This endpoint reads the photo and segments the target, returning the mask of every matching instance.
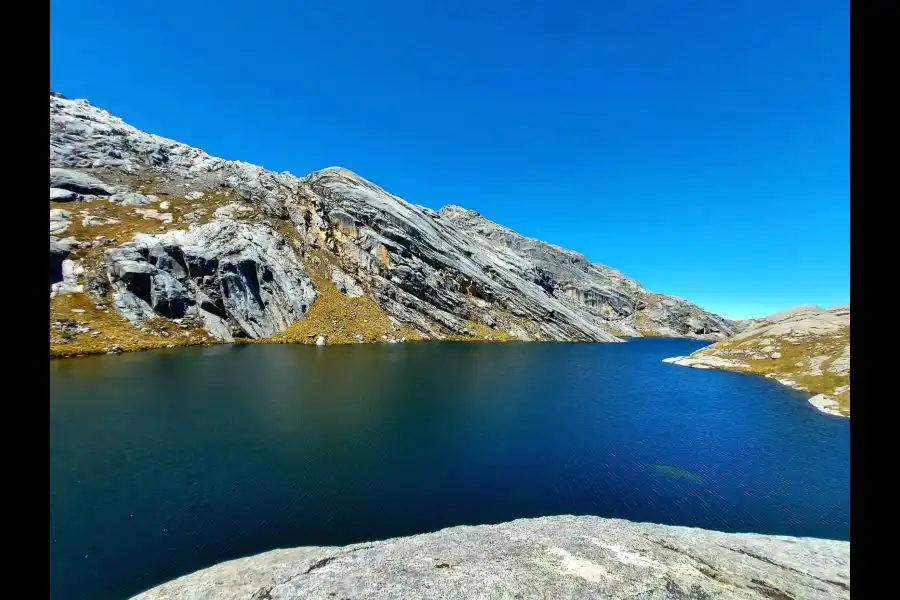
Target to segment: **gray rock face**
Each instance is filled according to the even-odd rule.
[[[156,236],[139,233],[133,241],[106,251],[107,274],[111,283],[116,309],[133,323],[156,315],[171,318],[195,315],[202,317],[210,333],[224,340],[236,335],[257,338],[271,335],[302,319],[316,297],[313,286],[297,257],[281,235],[267,228],[221,218],[189,231],[175,231]]]
[[[68,202],[78,200],[78,194],[69,190],[51,187],[50,190],[50,202]]]
[[[52,241],[51,239],[49,253],[49,269],[50,285],[61,282],[63,278],[62,265],[64,260],[67,259],[71,251],[73,244],[68,242]]]
[[[336,267],[331,268],[331,280],[339,292],[350,297],[362,297],[365,291],[348,275]]]
[[[424,314],[452,331],[461,328],[458,320],[524,322],[530,325],[535,339],[615,341],[597,322],[563,303],[523,276],[522,270],[513,268],[507,257],[475,244],[469,236],[433,211],[407,203],[344,169],[330,168],[310,174],[307,180],[310,191],[317,196],[316,203],[331,209],[322,218],[331,225],[325,239],[332,240],[337,254],[371,282],[376,300],[398,319],[409,318],[401,306]],[[498,309],[512,314],[512,319],[494,314]]]
[[[85,270],[83,266],[80,262],[65,258],[61,260],[59,274],[59,278],[54,282],[54,274],[51,262],[51,275],[50,298],[62,294],[80,293],[84,291],[83,285],[78,280],[85,275]],[[53,248],[51,245],[51,261],[53,256]]]
[[[154,197],[131,192],[120,192],[110,196],[109,200],[112,202],[121,204],[124,206],[136,206],[150,204],[158,201],[158,199]]]
[[[274,551],[225,563],[180,578],[135,596],[135,600],[332,600],[336,598],[466,600],[551,598],[556,599],[606,598],[613,599],[759,599],[826,600],[850,597],[850,555],[848,542],[748,534],[730,534],[698,529],[639,523],[595,517],[562,516],[519,520],[499,525],[451,528],[433,533],[340,548],[308,547]]]
[[[592,316],[616,333],[635,335],[640,329],[671,336],[710,339],[722,338],[735,332],[734,323],[702,310],[697,306],[681,299],[652,293],[614,269],[588,261],[583,255],[551,244],[522,236],[511,230],[488,220],[477,213],[454,205],[442,207],[439,213],[442,218],[450,221],[472,238],[483,250],[502,257],[507,269],[520,272],[522,278],[528,279],[568,306]]]
[[[49,231],[50,235],[57,235],[65,231],[69,227],[71,214],[69,211],[62,209],[50,209],[49,214]]]
[[[156,180],[172,193],[192,201],[206,201],[216,189],[226,188],[244,200],[212,211],[217,218],[251,221],[268,232],[286,225],[297,234],[298,248],[282,255],[296,257],[311,248],[333,254],[345,276],[335,283],[349,294],[366,293],[393,319],[417,330],[426,338],[473,334],[473,324],[483,324],[524,340],[620,341],[613,334],[628,335],[652,334],[716,339],[735,332],[734,324],[682,300],[650,292],[613,269],[591,262],[577,253],[524,237],[454,205],[438,211],[410,203],[341,168],[328,168],[300,178],[288,173],[275,173],[249,164],[212,157],[198,149],[140,131],[87,102],[50,95],[50,163],[60,188],[79,180],[78,193],[104,194],[123,204],[143,204],[135,190],[116,189],[73,169],[90,170],[105,177],[109,172]],[[249,335],[267,335],[301,317],[309,295],[290,300],[279,299],[279,307],[293,306],[295,311],[268,310],[273,313],[263,320],[249,305],[234,308],[231,318]],[[225,286],[253,287],[239,268],[223,274]],[[199,208],[185,214],[185,222],[195,222],[208,210]],[[140,312],[116,303],[132,317]],[[152,310],[150,295],[143,299]],[[171,305],[156,304],[169,312]]]
[[[66,169],[50,167],[50,188],[63,189],[78,194],[88,195],[107,196],[115,193],[115,188],[104,183],[95,177],[87,174]]]

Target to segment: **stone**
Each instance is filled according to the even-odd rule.
[[[839,403],[825,394],[818,394],[809,398],[808,402],[818,410],[822,412],[836,416],[844,416],[838,409]]]
[[[185,222],[190,223],[197,223],[201,218],[207,211],[203,209],[198,209],[184,214],[182,218]]]
[[[170,223],[173,221],[173,217],[172,213],[161,213],[154,209],[148,209],[136,208],[135,213],[149,219],[155,219],[161,221],[165,223]]]
[[[67,202],[76,201],[78,198],[78,194],[72,191],[60,188],[56,188],[50,187],[50,202]]]
[[[218,208],[213,213],[213,217],[216,218],[224,217],[233,219],[248,215],[256,212],[254,208],[237,202],[234,202]]]
[[[67,243],[57,242],[50,241],[50,248],[49,275],[51,286],[56,283],[61,282],[63,277],[62,268],[62,263],[70,254],[71,248]]]
[[[54,188],[66,190],[77,194],[101,196],[108,196],[116,192],[115,188],[104,183],[91,175],[67,169],[50,167],[50,188]]]
[[[745,368],[746,364],[739,361],[713,356],[699,356],[695,354],[688,357],[684,356],[673,357],[664,359],[662,362],[695,368],[704,369],[712,369],[739,370]]]
[[[89,332],[90,328],[84,325],[78,323],[72,319],[60,319],[53,322],[52,327],[58,337],[65,342],[70,342],[82,334]]]
[[[53,298],[59,295],[81,293],[84,291],[84,287],[79,281],[85,276],[85,268],[81,262],[65,258],[60,260],[59,271],[55,273],[52,261],[52,245],[51,247],[51,276],[50,297]]]
[[[193,191],[186,194],[184,198],[189,201],[195,201],[200,199],[204,196],[203,192],[197,191]]]
[[[850,346],[848,343],[842,350],[841,354],[837,357],[834,360],[827,370],[831,373],[841,375],[849,375],[850,371]],[[849,308],[847,308],[847,313],[849,317]]]
[[[95,216],[91,215],[86,215],[82,220],[82,225],[86,227],[92,227],[116,224],[120,223],[118,219]]]
[[[122,192],[111,195],[108,201],[126,206],[140,206],[150,204],[156,202],[157,198],[154,196],[145,195],[132,192]]]
[[[332,267],[330,272],[331,276],[331,280],[334,284],[338,291],[347,296],[352,297],[361,297],[364,293],[363,289],[358,285],[354,279],[336,267]]]
[[[850,542],[753,534],[738,534],[585,516],[553,516],[491,525],[454,527],[432,533],[340,547],[304,547],[276,550],[223,563],[176,579],[135,596],[134,600],[242,599],[303,600],[367,599],[466,600],[553,598],[582,599],[594,598],[663,600],[676,598],[706,600],[738,598],[764,600],[770,599],[817,600],[850,598]]]
[[[150,305],[154,312],[165,317],[174,319],[184,317],[187,307],[195,303],[192,296],[182,283],[167,271],[157,269],[151,278],[150,297]]]
[[[318,346],[322,346],[326,345],[326,337],[321,335],[316,338],[316,345]]]

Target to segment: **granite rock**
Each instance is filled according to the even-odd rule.
[[[497,525],[454,527],[433,533],[342,547],[305,547],[271,552],[223,563],[177,579],[135,596],[135,600],[328,600],[352,598],[437,600],[526,599],[538,598],[569,599],[759,599],[823,600],[850,598],[850,551],[848,542],[751,534],[737,534],[592,517],[557,516],[513,521]]]
[[[207,330],[220,339],[234,335],[255,338],[270,336],[302,318],[316,297],[313,286],[295,252],[278,233],[264,227],[221,218],[189,231],[174,231],[159,235],[138,234],[133,241],[106,251],[107,274],[112,283],[116,309],[134,323],[155,315],[176,318],[198,313],[208,325]],[[225,336],[223,322],[228,324],[231,334]]]

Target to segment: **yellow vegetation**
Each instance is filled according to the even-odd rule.
[[[376,343],[385,341],[385,337],[404,338],[408,341],[423,340],[422,334],[411,327],[394,322],[368,294],[355,298],[346,296],[337,290],[330,277],[330,268],[337,265],[332,255],[318,250],[310,250],[306,255],[304,262],[308,273],[316,288],[317,296],[303,321],[295,322],[287,329],[269,338],[257,340],[240,340],[261,343],[314,343],[319,335],[325,336],[327,344]],[[517,339],[508,334],[481,324],[469,323],[475,335],[445,335],[446,340],[473,341],[505,341]]]
[[[145,330],[137,329],[118,314],[108,300],[106,309],[98,309],[86,293],[59,295],[50,300],[50,357],[60,357],[104,353],[111,347],[117,347],[123,351],[131,351],[175,346],[204,345],[216,343],[201,326],[186,321],[180,325],[163,317],[146,320]],[[90,329],[88,333],[80,333],[70,338],[54,326],[55,321],[71,320]],[[96,330],[101,333],[92,335]]]
[[[741,371],[763,375],[773,375],[779,379],[790,379],[814,394],[822,393],[834,398],[839,404],[839,410],[848,415],[850,411],[850,390],[836,396],[835,389],[850,385],[850,376],[831,373],[827,370],[850,342],[850,329],[847,327],[833,334],[812,336],[797,340],[787,338],[765,337],[760,334],[739,340],[731,339],[724,340],[713,346],[702,349],[695,354],[699,356],[711,355],[740,360],[749,366]],[[748,353],[759,353],[761,346],[773,346],[774,350],[767,351],[780,353],[780,358],[753,358]],[[818,367],[821,374],[812,376],[810,358],[828,356]]]
[[[162,317],[148,319],[139,330],[115,312],[110,294],[102,300],[106,308],[99,309],[86,293],[60,295],[50,300],[49,318],[50,326],[50,357],[56,357],[103,353],[113,346],[125,351],[131,351],[166,347],[217,343],[200,326],[187,320],[180,325]],[[56,236],[63,238],[72,236],[83,243],[103,236],[117,245],[131,240],[136,233],[159,234],[167,231],[186,228],[187,224],[177,222],[181,214],[201,208],[205,210],[198,223],[209,221],[216,208],[235,200],[233,192],[227,189],[207,190],[202,198],[194,201],[145,189],[141,193],[158,195],[160,202],[169,202],[168,210],[162,211],[157,204],[138,206],[124,206],[100,199],[83,202],[50,203],[50,209],[57,208],[71,212],[68,229]],[[103,264],[105,245],[72,250],[70,258],[81,262],[88,271],[97,272],[106,268]],[[53,322],[73,319],[77,324],[90,327],[90,332],[70,336],[54,327]],[[152,209],[160,212],[172,212],[174,222],[166,224],[156,219],[141,214],[135,209]],[[89,215],[119,222],[86,227],[82,221]]]
[[[102,300],[106,308],[98,308],[86,293],[58,295],[50,301],[50,356],[57,357],[102,353],[113,346],[125,351],[217,343],[202,327],[187,320],[180,324],[161,317],[149,319],[138,329],[115,312],[110,294]],[[385,336],[413,341],[425,338],[411,327],[393,322],[368,294],[354,299],[338,292],[330,278],[330,266],[337,263],[331,254],[314,250],[307,253],[305,264],[317,291],[317,297],[304,319],[270,338],[258,340],[242,339],[238,342],[313,343],[319,335],[325,336],[328,344],[359,343],[359,335],[365,343],[384,342]],[[135,189],[140,182],[140,194],[156,194],[161,202],[170,203],[164,212],[157,203],[141,206],[122,206],[100,198],[87,202],[50,203],[50,208],[63,209],[71,213],[67,230],[57,235],[62,238],[72,236],[83,242],[105,237],[116,245],[132,240],[135,233],[157,234],[187,227],[180,217],[185,213],[201,209],[206,212],[196,222],[201,224],[210,220],[215,209],[237,199],[229,189],[205,190],[202,198],[194,201],[157,191],[151,179],[119,181]],[[473,335],[446,335],[445,339],[468,341],[508,341],[518,339],[504,332],[470,320]],[[87,270],[95,272],[105,269],[103,264],[105,245],[74,250],[70,258],[81,261]],[[68,321],[91,328],[89,333],[70,334],[53,326],[54,321]],[[149,209],[173,214],[173,222],[167,223],[140,213],[137,209]],[[296,231],[287,221],[278,221],[273,225],[288,238],[297,240]],[[88,215],[118,222],[86,227],[82,222]],[[386,250],[380,247],[379,258],[383,263],[388,260]]]
[[[323,252],[314,250],[307,253],[305,262],[306,269],[315,286],[317,297],[307,312],[305,319],[294,323],[285,330],[271,337],[252,341],[280,343],[314,343],[319,334],[325,336],[328,344],[339,344],[360,343],[355,335],[362,336],[362,341],[368,343],[384,341],[383,335],[412,340],[423,339],[420,333],[406,326],[395,324],[368,294],[355,298],[346,296],[337,290],[330,278],[331,257]]]

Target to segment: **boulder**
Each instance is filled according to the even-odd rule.
[[[113,194],[109,197],[109,201],[111,202],[120,204],[124,206],[139,206],[153,203],[158,201],[158,197],[131,192],[121,192]]]
[[[77,194],[101,196],[108,196],[116,192],[115,187],[106,184],[95,177],[87,174],[67,169],[50,167],[50,187],[66,190]]]
[[[50,187],[50,202],[68,202],[77,200],[79,195],[74,192],[66,189]]]

